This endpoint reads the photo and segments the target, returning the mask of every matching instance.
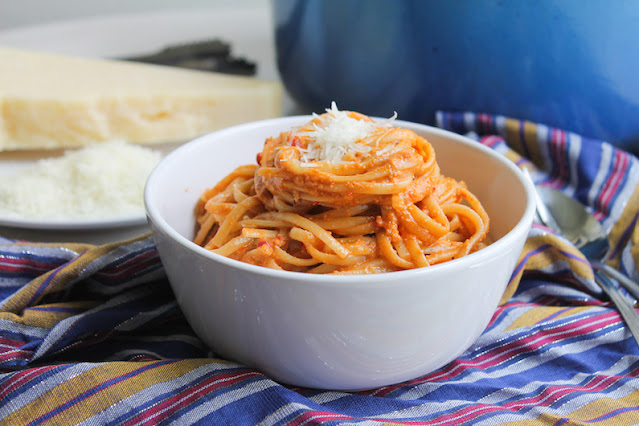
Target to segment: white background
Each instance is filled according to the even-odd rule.
[[[0,0],[0,30],[12,27],[25,26],[86,17],[136,13],[158,10],[210,9],[215,8],[262,7],[270,2],[266,0]]]

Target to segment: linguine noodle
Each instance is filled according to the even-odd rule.
[[[325,114],[317,115],[306,125],[267,139],[256,165],[240,166],[212,188],[203,193],[196,206],[197,226],[196,243],[219,254],[249,263],[277,269],[315,273],[356,274],[376,273],[424,267],[464,256],[485,246],[490,219],[481,204],[464,183],[441,175],[432,146],[422,137],[410,130],[392,126],[392,119],[379,123],[364,115],[349,111],[339,111],[334,104]]]

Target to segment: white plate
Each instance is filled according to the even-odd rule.
[[[117,58],[153,52],[169,45],[217,38],[230,43],[233,56],[243,57],[258,64],[256,77],[269,80],[277,80],[271,20],[267,2],[255,7],[160,11],[141,14],[104,16],[67,21],[0,31],[0,46],[11,47],[87,57]],[[38,220],[9,217],[0,217],[0,235],[21,238],[47,240],[46,234],[15,233],[17,229],[64,231],[93,230],[110,230],[129,227],[133,233],[140,233],[140,227],[146,227],[146,216],[142,214],[137,216],[117,217],[89,220]],[[16,158],[16,153],[0,153],[0,174],[44,158],[47,154],[28,153],[30,159]],[[57,232],[51,238],[58,240],[66,236]],[[122,238],[122,233],[112,232],[113,238]],[[69,235],[77,241],[77,235]]]
[[[146,214],[141,215],[121,216],[108,218],[88,219],[75,219],[45,220],[18,218],[0,217],[0,226],[31,229],[54,230],[87,230],[98,229],[121,228],[131,226],[140,226],[146,224]]]
[[[0,212],[0,235],[3,235],[2,227],[44,230],[94,230],[120,228],[146,225],[147,221],[144,209],[138,214],[132,214],[104,217],[91,218],[87,217],[73,218],[60,218],[44,219],[19,217],[15,215],[4,215]],[[0,152],[0,176],[11,175],[32,165],[40,159],[61,156],[65,150],[43,151],[37,151]],[[149,147],[164,156],[178,147],[181,143],[168,143]]]

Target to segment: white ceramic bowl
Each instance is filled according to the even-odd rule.
[[[243,263],[214,254],[191,242],[194,232],[193,207],[202,190],[212,186],[239,165],[253,163],[266,138],[307,122],[310,116],[273,119],[241,125],[200,137],[169,154],[150,175],[145,190],[146,209],[160,256],[180,307],[197,334],[221,356],[257,369],[278,382],[305,387],[341,390],[362,390],[405,381],[430,372],[452,361],[470,346],[486,327],[512,274],[532,222],[535,205],[532,186],[509,160],[472,140],[440,129],[397,120],[395,125],[409,128],[426,137],[433,146],[443,174],[465,181],[482,202],[491,218],[492,245],[468,256],[426,268],[367,276],[328,276],[278,271]]]

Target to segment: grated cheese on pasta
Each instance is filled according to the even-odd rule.
[[[324,161],[338,164],[343,162],[344,156],[359,153],[368,154],[372,147],[359,142],[373,133],[377,128],[390,126],[396,115],[381,123],[358,120],[349,116],[345,111],[338,110],[336,103],[332,102],[331,109],[326,109],[327,115],[322,119],[316,113],[313,118],[320,118],[320,125],[314,124],[314,130],[306,132],[300,132],[300,135],[309,136],[312,140],[306,149],[300,149],[302,162],[313,162]]]
[[[42,159],[33,164],[2,177],[0,181],[0,215],[10,217],[19,217],[27,219],[97,219],[144,214],[143,190],[147,177],[160,160],[162,154],[152,149],[119,141],[111,141],[93,145],[77,150],[66,151],[61,157]]]

